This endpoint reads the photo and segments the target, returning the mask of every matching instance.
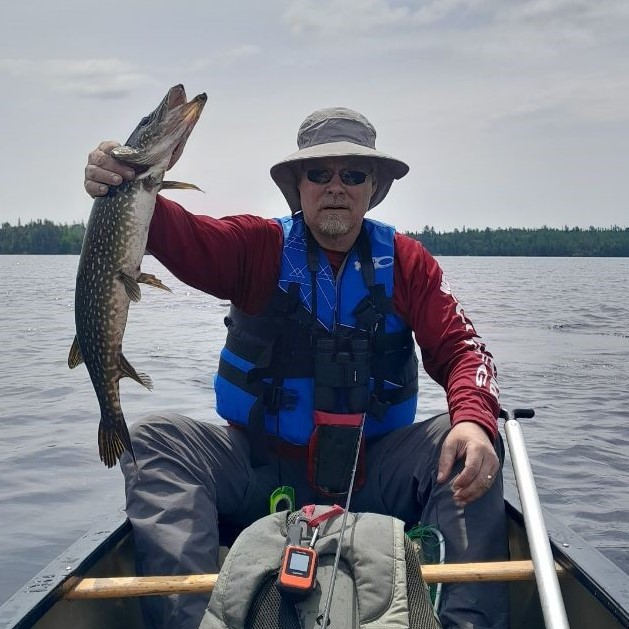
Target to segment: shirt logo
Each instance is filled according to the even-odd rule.
[[[394,264],[394,260],[393,256],[382,256],[378,257],[373,257],[374,269],[381,269],[390,267]],[[362,267],[360,261],[354,261],[354,267],[355,271],[360,271]]]

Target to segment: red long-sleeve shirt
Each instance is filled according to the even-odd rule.
[[[450,291],[437,262],[419,242],[397,232],[394,239],[394,280],[393,303],[395,311],[414,331],[426,372],[445,389],[452,423],[471,420],[483,426],[494,439],[497,434],[498,396],[493,359]],[[249,314],[257,314],[263,311],[277,286],[280,270],[283,236],[281,227],[277,221],[252,215],[237,215],[219,219],[191,214],[174,202],[158,196],[149,234],[147,249],[177,277],[188,285],[232,303]],[[335,272],[339,268],[345,254],[325,250]]]

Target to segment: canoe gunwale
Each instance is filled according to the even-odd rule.
[[[29,581],[0,607],[0,627],[10,629],[30,629],[62,597],[69,579],[77,576],[81,576],[114,547],[131,531],[131,526],[123,511],[99,518],[99,526],[87,532]]]
[[[554,558],[566,570],[609,610],[617,619],[629,628],[629,575],[590,544],[582,536],[563,524],[542,506],[545,522]],[[525,526],[518,493],[516,487],[505,481],[504,486],[505,503],[508,517]]]

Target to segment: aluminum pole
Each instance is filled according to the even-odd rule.
[[[555,565],[537,491],[520,424],[516,419],[509,417],[505,423],[505,430],[525,522],[525,527],[532,557],[537,585],[545,623],[547,629],[570,629],[556,571]]]

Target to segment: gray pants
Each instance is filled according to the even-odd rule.
[[[313,490],[306,481],[306,461],[281,459],[273,455],[269,464],[252,469],[249,458],[249,445],[245,433],[235,428],[199,422],[174,414],[150,416],[132,427],[132,439],[138,465],[136,469],[128,454],[121,461],[126,483],[127,513],[133,527],[139,574],[168,575],[216,572],[218,568],[219,522],[243,527],[269,513],[269,495],[279,485],[289,485],[295,488],[297,505],[333,502]],[[365,484],[352,495],[351,510],[391,515],[411,524],[420,522],[437,526],[446,539],[446,562],[457,563],[508,559],[508,550],[501,475],[484,496],[465,508],[457,507],[452,499],[451,483],[436,484],[436,471],[441,445],[450,427],[449,416],[445,414],[395,431],[367,443]],[[509,625],[508,586],[489,582],[445,585],[442,596],[440,618],[444,629],[507,629]],[[143,609],[148,629],[197,629],[210,596],[196,595],[143,598]],[[497,447],[502,459],[502,444],[499,440]]]

